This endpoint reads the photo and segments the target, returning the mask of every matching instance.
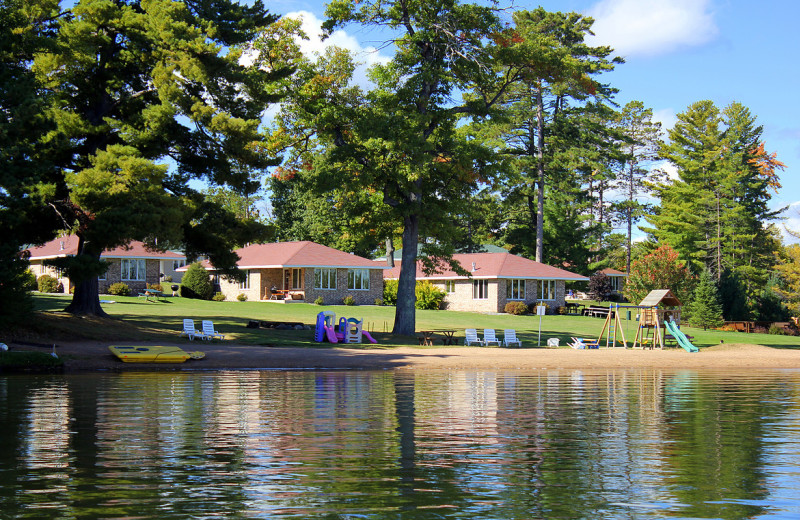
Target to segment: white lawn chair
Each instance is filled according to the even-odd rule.
[[[186,335],[190,341],[196,337],[201,339],[205,339],[205,333],[196,330],[193,319],[183,319],[183,330],[180,334],[180,336]]]
[[[465,340],[464,342],[465,346],[469,346],[474,343],[480,346],[483,346],[483,342],[478,337],[476,329],[465,329]]]
[[[204,338],[209,340],[217,338],[223,340],[224,340],[224,335],[216,331],[215,331],[213,323],[211,320],[203,320],[202,323],[203,335],[206,337]]]
[[[515,344],[521,348],[521,341],[517,338],[516,333],[514,329],[504,329],[504,337],[503,344],[507,347]]]
[[[495,329],[484,329],[484,333],[483,340],[485,346],[489,346],[491,343],[495,343],[497,346],[501,346],[500,341],[496,338]]]

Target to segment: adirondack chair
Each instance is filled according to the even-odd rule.
[[[503,345],[507,347],[515,344],[521,348],[521,341],[517,338],[516,333],[514,329],[504,329],[504,334]]]
[[[496,338],[495,329],[484,329],[484,333],[483,340],[485,346],[489,346],[489,344],[494,343],[498,346],[500,346],[500,341]]]
[[[223,340],[224,340],[224,335],[216,331],[215,331],[213,323],[211,320],[203,320],[202,323],[203,333],[209,340],[217,338]]]
[[[465,343],[464,341],[465,346],[469,346],[473,344],[473,343],[483,347],[483,341],[478,338],[477,329],[465,329]]]
[[[195,328],[194,320],[190,319],[183,319],[183,330],[180,334],[180,336],[186,335],[190,341],[195,338],[206,339],[205,334]]]

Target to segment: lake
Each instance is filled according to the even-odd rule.
[[[40,376],[0,375],[0,518],[174,518],[479,519],[800,518],[800,371],[677,371],[634,369],[628,370],[450,371],[282,371],[138,372]]]

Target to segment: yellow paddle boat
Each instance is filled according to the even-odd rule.
[[[189,359],[201,359],[206,355],[202,352],[195,352],[187,353],[178,347],[164,346],[109,346],[110,351],[123,362],[134,363],[182,363]]]

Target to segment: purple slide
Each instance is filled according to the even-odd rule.
[[[330,343],[338,343],[338,338],[333,327],[324,326],[325,331],[327,338]]]
[[[367,339],[370,343],[377,344],[377,341],[367,332],[366,331],[362,331],[362,335],[367,338]]]

